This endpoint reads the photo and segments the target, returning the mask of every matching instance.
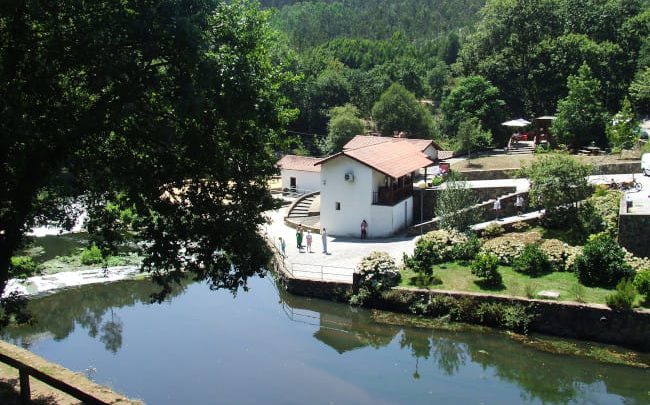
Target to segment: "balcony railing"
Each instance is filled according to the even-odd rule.
[[[373,204],[378,205],[387,205],[391,206],[396,204],[401,201],[413,195],[413,187],[412,182],[399,188],[395,187],[379,187],[377,192],[373,192]]]

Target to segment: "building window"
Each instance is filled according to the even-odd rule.
[[[335,202],[335,210],[337,210],[337,211],[341,209],[341,205],[340,202]]]

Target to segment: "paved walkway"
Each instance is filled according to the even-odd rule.
[[[399,265],[402,260],[402,256],[404,252],[411,254],[414,249],[417,237],[403,236],[388,238],[362,240],[354,238],[327,237],[328,254],[323,254],[321,235],[313,234],[312,253],[307,253],[304,248],[299,252],[296,245],[295,229],[285,225],[283,219],[288,208],[284,207],[280,210],[267,213],[272,222],[266,226],[266,234],[278,245],[278,238],[281,237],[286,240],[286,255],[285,260],[288,268],[296,277],[334,281],[352,282],[352,274],[361,258],[374,251],[384,251],[391,255]],[[303,247],[307,242],[303,240]]]

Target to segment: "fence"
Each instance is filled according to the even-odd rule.
[[[31,366],[17,359],[4,354],[0,353],[0,361],[19,370],[20,392],[20,399],[22,404],[31,404],[31,393],[29,377],[33,377],[52,387],[53,387],[81,401],[86,404],[93,405],[108,405],[109,403],[101,400],[65,382]]]
[[[287,268],[292,277],[300,279],[305,279],[325,281],[331,281],[348,283],[352,284],[354,269],[345,267],[329,266],[325,265],[301,263],[288,263],[291,264]]]

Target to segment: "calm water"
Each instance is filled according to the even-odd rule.
[[[108,385],[132,398],[141,398],[149,404],[302,404],[306,403],[403,404],[426,403],[491,404],[539,403],[650,404],[650,370],[601,363],[586,358],[545,353],[516,342],[499,333],[455,332],[392,325],[386,322],[393,316],[332,303],[289,296],[278,292],[270,278],[251,280],[251,290],[234,296],[222,291],[210,291],[205,285],[193,284],[178,289],[164,304],[148,304],[148,296],[155,289],[148,281],[133,281],[75,289],[33,301],[32,308],[41,320],[35,327],[5,330],[4,338],[75,371],[85,372],[97,382]]]

